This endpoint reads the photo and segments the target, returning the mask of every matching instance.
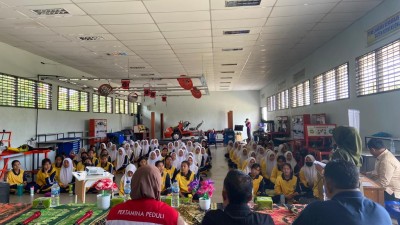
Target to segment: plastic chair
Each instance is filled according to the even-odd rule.
[[[388,212],[392,218],[396,219],[399,225],[400,223],[400,202],[394,201],[385,201],[385,207]]]

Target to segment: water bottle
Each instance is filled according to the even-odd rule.
[[[52,186],[51,189],[51,207],[54,207],[59,206],[60,189],[60,187],[56,181]]]
[[[280,203],[281,205],[285,204],[285,197],[282,193],[280,196]]]
[[[179,186],[177,182],[174,182],[172,185],[171,190],[172,188],[172,196],[171,203],[171,207],[176,208],[180,207],[179,206]]]
[[[131,181],[127,180],[125,185],[124,187],[125,201],[126,201],[130,200],[131,186],[130,182]]]

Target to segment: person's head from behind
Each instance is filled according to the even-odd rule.
[[[333,160],[328,163],[325,167],[324,171],[325,183],[324,181],[326,195],[330,200],[337,193],[343,191],[353,191],[358,189],[359,185],[359,173],[357,167],[353,163],[343,160]]]
[[[108,159],[108,155],[106,154],[102,154],[101,157],[101,164],[105,165],[106,163],[107,165]]]
[[[156,162],[155,165],[159,170],[161,174],[162,173],[163,173],[165,166],[164,167],[164,162],[160,160]]]
[[[241,171],[237,170],[230,170],[224,180],[222,195],[224,203],[224,205],[233,204],[246,204],[251,200],[252,196],[252,192],[253,186],[251,177]]]
[[[370,152],[374,157],[378,157],[386,148],[382,140],[374,138],[373,138],[368,141],[367,146]]]
[[[257,177],[259,174],[260,176],[261,168],[260,164],[256,163],[254,163],[251,167],[251,176],[253,177]]]
[[[286,158],[282,155],[281,155],[277,157],[277,166],[279,170],[282,170],[283,165],[286,163]]]
[[[146,165],[137,169],[132,178],[131,187],[132,191],[130,195],[132,199],[141,199],[148,198],[153,199],[160,200],[161,186],[161,175],[159,170],[156,166]]]

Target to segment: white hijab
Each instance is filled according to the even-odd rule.
[[[190,165],[189,169],[195,174],[197,174],[198,170],[198,168],[195,164],[195,162],[192,156],[190,156],[186,159],[192,158],[193,163]],[[189,161],[188,159],[187,161]]]
[[[124,148],[120,147],[117,152],[117,156],[116,160],[117,160],[116,170],[120,169],[123,165],[125,160],[125,156],[127,156],[127,155]],[[119,154],[119,150],[123,151],[122,152],[122,155]]]
[[[269,178],[271,176],[273,168],[276,166],[277,162],[277,160],[275,152],[271,151],[268,151],[266,157],[266,172]],[[275,159],[272,161],[271,162],[270,157],[271,155],[275,155]]]
[[[132,155],[133,151],[131,150],[129,142],[128,144],[127,142],[124,146],[124,148],[128,157],[128,159],[130,159]]]
[[[69,167],[67,168],[64,167],[64,165],[61,166],[60,176],[60,180],[62,184],[68,184],[72,182],[72,178],[73,178],[72,174],[73,170],[73,164],[71,159],[70,158],[66,158],[63,160],[63,165],[64,163],[64,161],[68,161],[69,163]]]
[[[180,149],[177,154],[177,159],[175,160],[177,160],[179,165],[184,161],[185,161],[186,157],[185,152],[183,149]],[[181,152],[184,154],[181,156],[179,156],[180,151]],[[179,168],[181,167],[177,167]]]
[[[161,151],[159,149],[155,149],[154,152],[156,153],[156,157],[157,161],[162,160]],[[158,151],[158,155],[157,157],[157,153]]]
[[[253,157],[249,157],[247,160],[247,165],[243,170],[244,173],[249,174],[251,171],[251,167],[253,164],[250,165],[250,161],[253,160],[254,160],[255,164],[256,163],[256,159]]]
[[[143,155],[147,155],[149,152],[150,147],[147,140],[143,140],[142,143],[142,147],[143,151],[142,153]]]
[[[297,165],[297,161],[295,160],[292,152],[288,151],[284,154],[285,160],[286,158],[286,163],[289,163],[291,165],[293,172],[296,165]],[[290,160],[291,161],[287,160],[287,155],[290,154],[292,155],[292,159]]]
[[[233,141],[229,141],[227,146],[226,149],[227,153],[231,153],[230,152],[233,148]]]
[[[194,162],[195,162],[197,166],[200,166],[202,159],[201,147],[197,146],[195,149],[194,158]],[[197,149],[199,149],[199,153],[198,154],[196,153]]]
[[[259,146],[258,149],[256,160],[259,164],[260,163],[264,160],[266,156],[266,152],[264,148],[261,146]],[[264,153],[261,153],[261,150],[264,150]]]
[[[175,152],[174,146],[172,142],[169,142],[167,145],[168,151],[169,153],[174,152]]]
[[[174,161],[172,157],[172,165],[179,170],[181,166],[180,163],[180,161],[179,161],[177,153],[173,152],[171,155],[171,156],[175,154],[176,157]]]
[[[151,151],[149,155],[148,162],[147,160],[148,165],[151,165],[155,166],[155,163],[158,161],[157,156],[155,151]],[[151,160],[151,155],[154,154],[155,158],[154,161],[152,158]]]
[[[107,151],[110,152],[111,150],[112,145],[113,143],[112,142],[108,142],[107,145]]]
[[[176,151],[180,149],[180,143],[177,141],[176,140],[173,144],[174,151]]]
[[[133,154],[135,159],[140,157],[141,155],[142,148],[141,147],[139,143],[137,142],[135,142],[133,146]]]
[[[316,166],[315,168],[315,164],[314,164],[310,167],[309,167],[306,165],[305,164],[302,168],[303,171],[308,184],[311,187],[313,187],[315,181],[316,182],[318,180]],[[310,155],[307,155],[305,158],[305,162],[308,156],[314,163],[315,159],[314,156]]]
[[[201,148],[201,153],[204,159],[204,163],[206,163],[208,158],[208,155],[204,147]],[[204,154],[203,152],[204,149]],[[200,165],[203,166],[204,166],[204,165]],[[201,162],[199,163],[201,164]]]
[[[115,144],[112,144],[112,146],[110,151],[109,153],[110,158],[111,156],[111,161],[113,162],[117,159],[118,151]],[[112,149],[116,149],[114,150],[112,150]]]
[[[135,165],[131,164],[127,164],[129,165],[126,167],[124,176],[121,178],[124,182],[123,184],[125,185],[127,181],[130,181],[131,182],[132,177],[130,177],[128,176],[128,172],[130,171],[134,173],[135,173],[136,169]]]

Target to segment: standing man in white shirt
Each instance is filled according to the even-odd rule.
[[[369,175],[385,189],[385,201],[399,201],[400,197],[400,162],[396,158],[383,144],[382,140],[373,138],[369,140],[367,145],[369,149],[371,154],[376,158],[375,166],[375,170],[366,174]]]

